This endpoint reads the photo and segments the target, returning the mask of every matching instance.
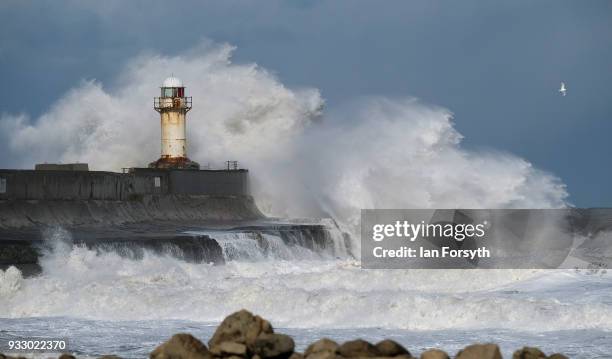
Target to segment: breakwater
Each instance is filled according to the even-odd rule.
[[[214,170],[186,170],[166,169],[130,168],[123,173],[95,171],[37,170],[0,170],[0,200],[129,200],[148,195],[199,195],[222,196],[249,196],[248,170],[242,169]]]
[[[0,200],[0,229],[18,229],[37,228],[49,226],[69,226],[100,225],[109,226],[129,223],[169,221],[177,222],[194,221],[228,221],[251,220],[263,218],[252,197],[248,196],[179,195],[139,195],[127,200],[118,201],[108,200]]]
[[[37,263],[49,232],[55,228],[67,230],[76,244],[84,244],[91,248],[112,247],[123,253],[151,250],[158,254],[170,247],[177,253],[181,253],[185,259],[218,263],[221,257],[219,245],[206,236],[186,236],[181,234],[184,229],[197,224],[248,222],[264,218],[250,195],[247,170],[241,169],[213,170],[188,170],[132,168],[123,173],[73,170],[0,170],[0,267],[18,265],[27,272],[36,272]]]

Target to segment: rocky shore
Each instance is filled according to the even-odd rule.
[[[149,355],[150,359],[333,359],[356,358],[381,359],[385,358],[402,359],[448,359],[452,357],[456,359],[503,359],[497,344],[476,344],[468,345],[453,356],[445,351],[433,348],[418,354],[410,351],[395,341],[383,340],[375,344],[359,339],[341,343],[325,338],[319,340],[309,345],[303,353],[296,352],[294,340],[289,336],[275,332],[271,324],[266,320],[245,310],[241,310],[225,318],[206,345],[194,336],[184,333],[176,334],[153,350]],[[515,351],[512,359],[569,359],[564,355],[558,353],[547,355],[537,348],[525,347]],[[20,356],[9,356],[0,354],[0,359],[14,359],[27,358]],[[57,359],[77,359],[71,354],[63,354]],[[114,355],[104,355],[97,359],[121,359]]]

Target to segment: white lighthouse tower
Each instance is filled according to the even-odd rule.
[[[149,164],[149,168],[167,168],[190,169],[199,169],[199,164],[188,159],[187,155],[186,130],[186,114],[192,107],[192,97],[185,97],[185,88],[181,80],[173,76],[171,76],[164,81],[161,89],[161,97],[154,97],[154,107],[156,111],[160,113],[161,123],[161,157],[156,161]]]

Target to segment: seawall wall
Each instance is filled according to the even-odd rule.
[[[0,200],[0,229],[55,226],[114,226],[128,223],[149,222],[173,222],[177,224],[188,222],[253,220],[264,217],[257,207],[252,197],[248,196],[173,195],[145,195],[138,198],[123,201],[91,200]],[[3,235],[0,230],[0,240]]]
[[[127,200],[146,195],[170,195],[179,194],[223,196],[249,196],[248,175],[248,170],[172,170],[136,168],[126,173],[103,172],[97,171],[51,171],[29,170],[0,170],[0,200]]]
[[[211,220],[249,220],[263,217],[249,193],[248,170],[173,170],[137,168],[125,173],[86,171],[0,170],[0,228],[18,228],[56,225],[71,226],[104,224],[109,225],[142,222],[173,221],[181,222]]]

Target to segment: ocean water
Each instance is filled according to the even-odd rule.
[[[72,245],[59,239],[52,250],[41,259],[42,275],[25,279],[15,267],[0,272],[0,340],[22,337],[68,337],[70,350],[84,357],[112,353],[127,358],[145,358],[153,348],[176,332],[190,332],[206,342],[220,321],[231,312],[245,308],[269,320],[278,331],[292,335],[301,351],[309,343],[324,336],[340,341],[361,338],[373,341],[389,338],[399,341],[415,354],[432,347],[440,347],[452,354],[465,345],[477,342],[499,343],[506,357],[523,345],[537,346],[549,353],[561,352],[573,358],[610,358],[612,351],[612,274],[604,272],[553,270],[362,270],[357,259],[352,258],[340,236],[332,233],[333,247],[309,249],[285,243],[278,235],[256,233],[202,231],[214,237],[222,247],[227,263],[219,266],[189,263],[171,256],[148,253],[141,259],[130,259],[113,252],[103,252]]]

